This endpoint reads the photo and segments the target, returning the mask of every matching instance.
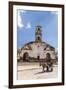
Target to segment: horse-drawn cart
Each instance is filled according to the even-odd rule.
[[[50,61],[49,61],[43,60],[45,61],[40,61],[40,66],[42,66],[43,70],[41,71],[46,72],[52,72],[53,70],[53,63]]]

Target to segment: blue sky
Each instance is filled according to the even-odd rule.
[[[32,10],[34,11],[30,10],[21,10],[23,9],[17,11],[17,18],[18,16],[17,21],[17,47],[19,48],[23,46],[24,44],[35,40],[35,27],[38,25],[42,26],[42,39],[45,43],[46,42],[56,48],[58,47],[58,13],[53,11],[36,11]]]

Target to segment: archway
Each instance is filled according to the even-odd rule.
[[[37,56],[38,62],[40,60],[40,56]]]
[[[46,55],[46,60],[50,61],[51,59],[51,55],[52,54],[48,53]]]
[[[25,61],[29,61],[29,56],[28,52],[25,52],[23,55],[23,59],[24,63]]]

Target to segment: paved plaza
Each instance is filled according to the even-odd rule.
[[[43,72],[42,70],[42,66],[38,65],[40,64],[36,62],[26,62],[22,63],[24,62],[19,62],[18,65],[18,73],[17,71],[18,76],[18,80],[32,80],[33,78],[33,80],[37,79],[41,79],[52,78],[56,78],[58,75],[58,69],[57,65],[54,65],[53,67],[53,71],[51,72]]]

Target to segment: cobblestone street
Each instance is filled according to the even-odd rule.
[[[42,79],[51,78],[55,78],[59,75],[57,75],[58,73],[57,66],[53,66],[53,72],[42,72],[42,66],[39,65],[39,63],[18,63],[18,79],[21,80],[29,80],[34,79],[32,80],[38,79]]]

